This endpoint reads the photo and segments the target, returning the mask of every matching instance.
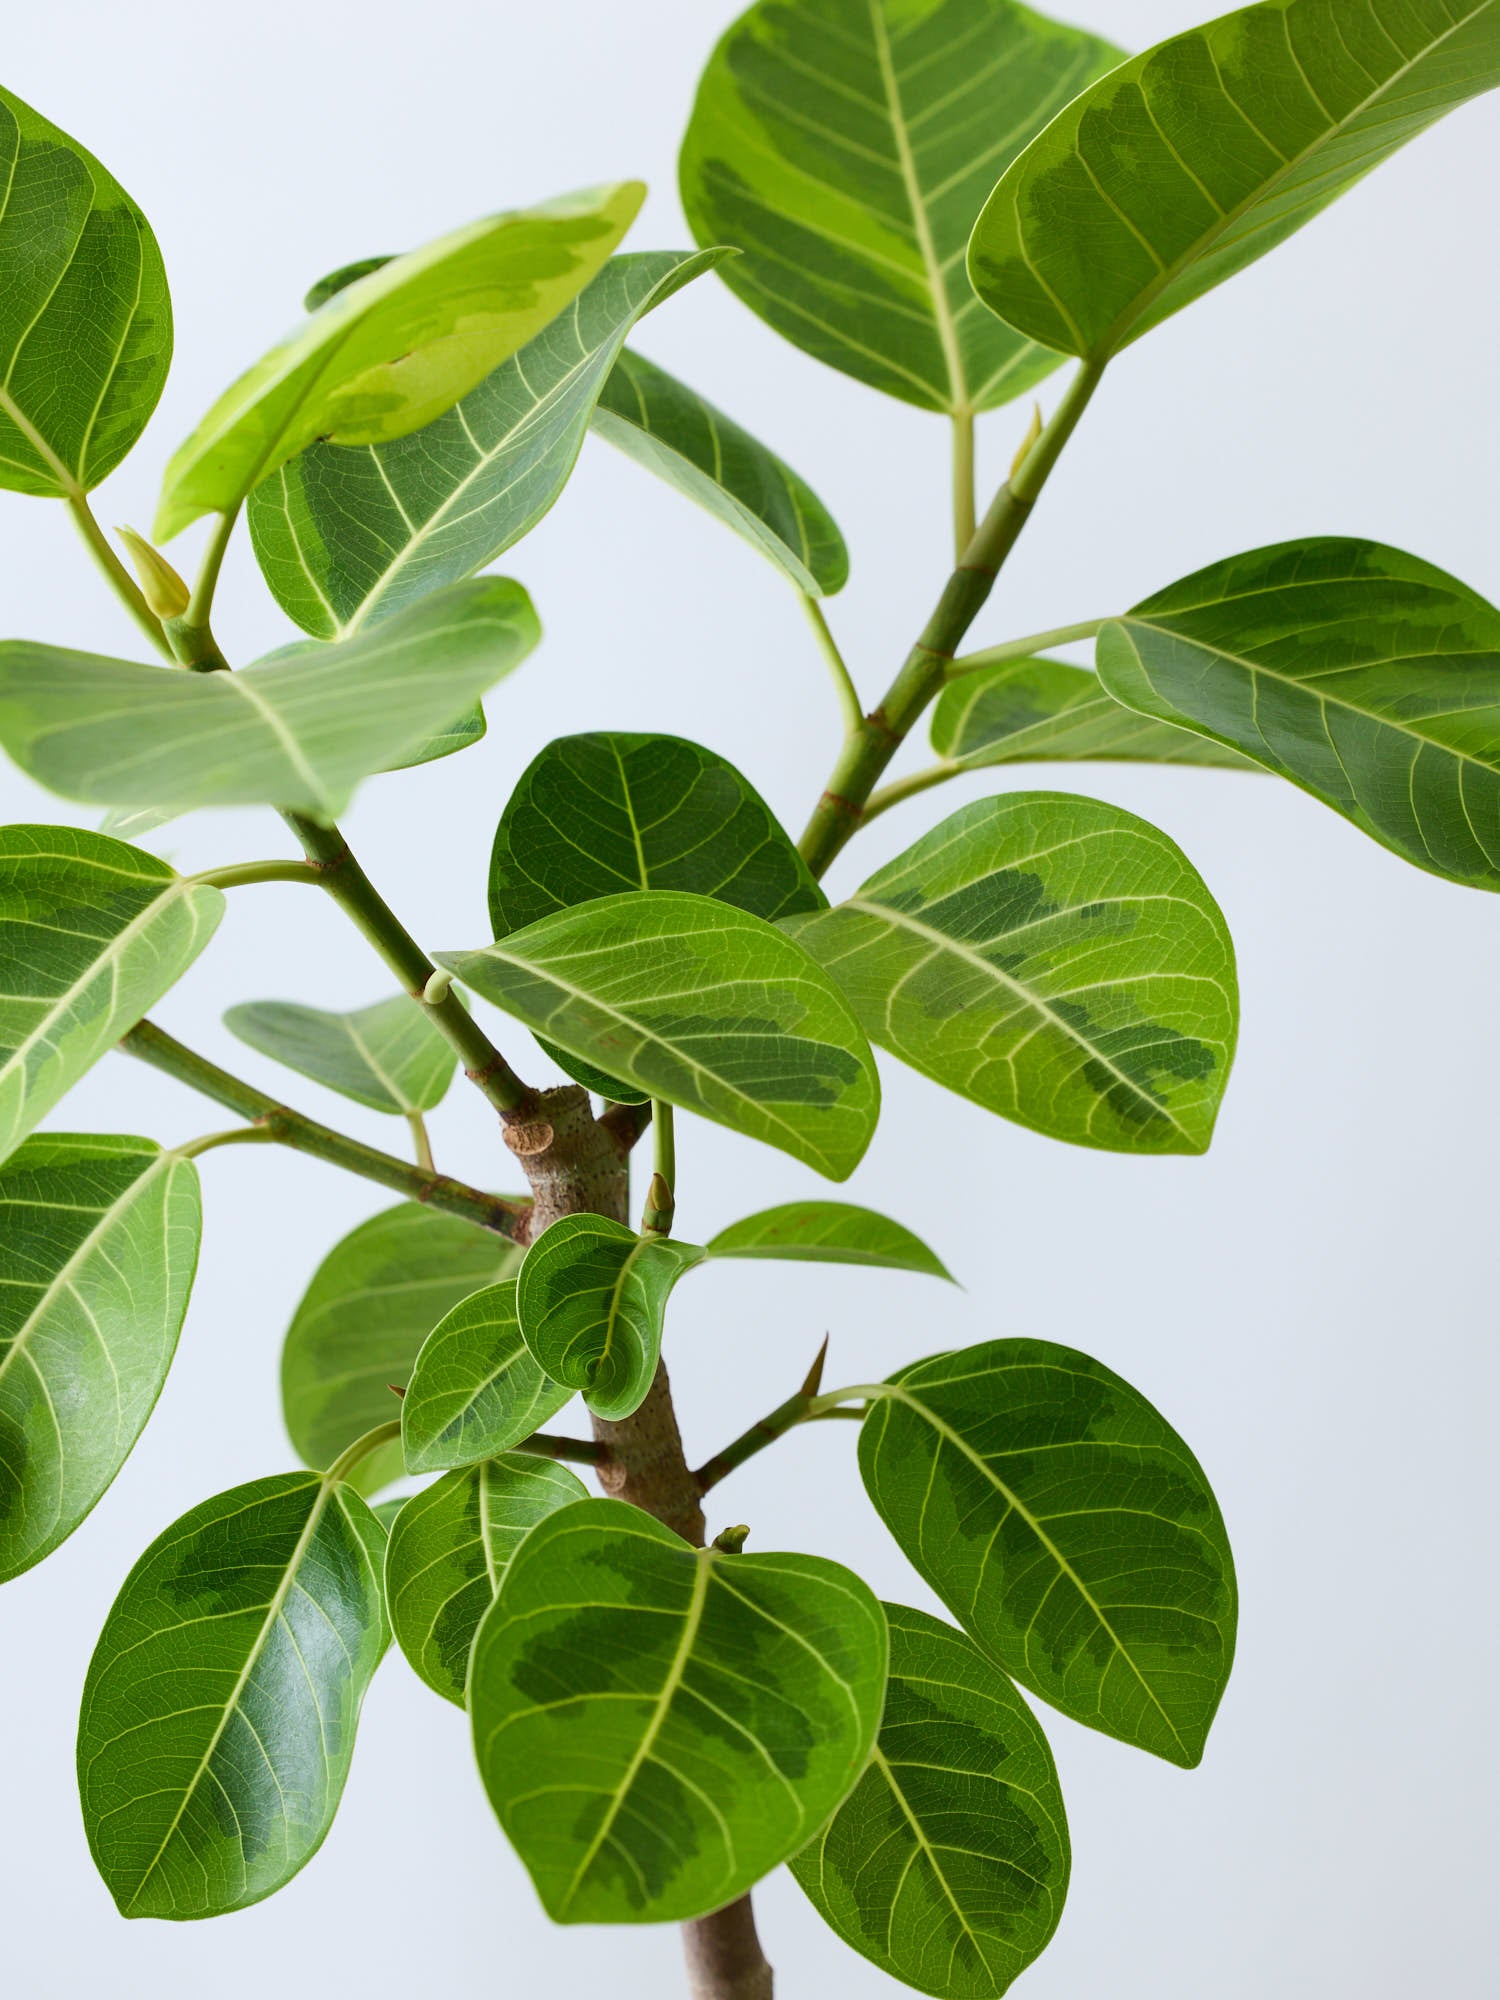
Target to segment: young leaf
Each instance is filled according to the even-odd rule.
[[[292,1443],[305,1464],[322,1467],[371,1429],[400,1413],[389,1385],[405,1387],[428,1332],[466,1296],[492,1284],[520,1264],[517,1246],[468,1222],[406,1203],[375,1215],[341,1240],[323,1261],[298,1307],[284,1342],[281,1373],[283,1412]],[[354,1483],[363,1492],[373,1492],[403,1472],[401,1448],[394,1444],[374,1452],[355,1468]]]
[[[1068,100],[1121,58],[1107,43],[1003,0],[763,0],[730,26],[704,73],[681,158],[681,190],[690,225],[699,240],[736,244],[745,252],[720,271],[726,283],[759,315],[799,347],[858,379],[924,408],[961,413],[995,407],[1023,391],[1057,364],[1055,358],[986,316],[966,281],[963,247],[997,175]]]
[[[0,992],[0,1159],[4,1159],[81,1077],[180,978],[210,939],[225,908],[221,891],[180,877],[162,860],[106,837],[62,826],[0,827],[0,953],[5,991]]]
[[[554,1920],[561,1922],[683,1921],[723,1907],[803,1846],[855,1783],[873,1744],[884,1694],[887,1647],[884,1614],[867,1586],[839,1564],[809,1556],[695,1550],[651,1517],[619,1501],[589,1499],[558,1511],[533,1529],[515,1554],[475,1642],[468,1688],[476,1754],[491,1801]]]
[[[787,464],[701,396],[651,362],[627,349],[622,353],[603,388],[592,418],[593,430],[721,520],[781,569],[799,588],[814,596],[837,593],[848,579],[848,553],[839,530],[819,498]]]
[[[198,1183],[193,1163],[146,1140],[113,1136],[48,1134],[30,1138],[0,1169],[0,1581],[15,1576],[57,1548],[96,1504],[124,1462],[156,1402],[175,1348],[194,1274],[202,1225]]]
[[[330,1828],[349,1768],[360,1704],[389,1639],[380,1578],[386,1533],[357,1494],[316,1474],[295,1473],[253,1481],[201,1503],[166,1530],[135,1564],[108,1616],[86,1678],[78,1737],[78,1772],[87,1836],[98,1869],[124,1917],[202,1918],[246,1907],[284,1885],[311,1858]]]
[[[0,486],[25,493],[58,497],[89,491],[122,461],[145,428],[165,382],[172,351],[171,306],[161,253],[143,213],[94,156],[9,92],[0,87],[0,403]]]
[[[300,329],[269,351],[222,395],[167,465],[153,538],[162,543],[204,513],[231,510],[263,479],[316,440],[342,445],[370,444],[416,431],[450,408],[565,308],[604,264],[638,211],[646,189],[638,182],[623,182],[476,221],[410,253],[391,259],[338,291]]]
[[[879,1112],[879,1081],[865,1038],[838,989],[801,947],[762,919],[708,897],[654,890],[602,898],[540,920],[475,953],[438,955],[438,961],[482,995],[567,1051],[622,1077],[638,1089],[788,1152],[833,1179],[847,1178],[867,1147]]]
[[[1100,633],[1100,676],[1112,694],[1135,709],[1234,747],[1304,789],[1412,864],[1460,883],[1500,890],[1500,612],[1462,583],[1414,557],[1370,542],[1329,538],[1274,546],[1212,565],[1146,600]]]
[[[359,279],[369,275],[395,260],[393,254],[382,254],[355,260],[339,267],[314,283],[303,297],[303,310],[310,315],[315,313],[334,296]]]
[[[1049,347],[1100,362],[1280,243],[1398,148],[1451,110],[1500,82],[1500,0],[1405,0],[1396,18],[1370,0],[1265,0],[1173,37],[1101,78],[1062,111],[999,180],[975,226],[967,260],[974,287],[1000,319]]]
[[[452,1472],[405,1502],[392,1527],[385,1560],[385,1587],[393,1633],[412,1668],[436,1693],[462,1707],[470,1652],[477,1627],[497,1592],[507,1566],[526,1532],[550,1513],[588,1497],[584,1484],[567,1467],[533,1457],[512,1454]]]
[[[1117,1151],[1201,1152],[1209,1142],[1234,1050],[1239,1005],[1232,946],[1222,915],[1188,860],[1167,836],[1132,814],[1101,802],[1055,793],[1022,793],[974,803],[945,821],[830,912],[786,926],[837,977],[870,1038],[940,1084],[1048,1136]]]
[[[322,639],[339,638],[433,590],[482,570],[529,531],[557,500],[573,470],[596,398],[633,324],[726,253],[659,253],[615,257],[555,319],[444,414],[416,433],[360,448],[315,442],[255,488],[246,516],[260,567],[277,601],[303,629]]]
[[[1237,1607],[1232,1558],[1222,1517],[1204,1474],[1185,1443],[1146,1400],[1101,1364],[1066,1347],[1035,1340],[1002,1340],[920,1361],[894,1375],[860,1428],[859,1468],[873,1502],[910,1561],[964,1627],[1013,1677],[1078,1721],[1186,1767],[1198,1764],[1231,1667]]]
[[[1191,731],[1148,720],[1111,698],[1094,672],[1044,658],[1026,658],[967,673],[947,687],[936,704],[930,726],[933,750],[959,770],[1029,761],[1121,760],[1255,768],[1235,753]]]
[[[480,1460],[496,1458],[540,1428],[572,1398],[573,1389],[548,1379],[523,1340],[517,1313],[517,1280],[513,1276],[462,1299],[437,1323],[420,1348],[401,1409],[406,1470],[416,1473],[471,1465]]]
[[[406,994],[399,994],[353,1012],[331,1012],[292,1003],[270,1001],[239,1004],[224,1014],[225,1025],[249,1046],[335,1091],[376,1110],[403,1115],[430,1110],[443,1100],[457,1063],[454,1052],[417,1003]]]
[[[951,1274],[930,1249],[902,1225],[865,1208],[837,1202],[813,1201],[787,1204],[751,1215],[712,1236],[705,1248],[710,1259],[745,1258],[843,1263],[912,1271],[951,1280]]]
[[[945,2000],[995,2000],[1046,1949],[1061,1916],[1072,1861],[1062,1796],[1047,1739],[1013,1686],[965,1635],[922,1612],[886,1602],[891,1665],[883,1720],[869,1767],[817,1840],[790,1861],[791,1872],[819,1912],[846,1943],[906,1985]]]
[[[559,1218],[529,1248],[517,1278],[516,1305],[522,1337],[539,1367],[554,1381],[582,1391],[591,1411],[616,1422],[630,1415],[642,1402],[657,1372],[667,1299],[679,1278],[705,1259],[703,1248],[659,1235],[642,1235],[604,1216],[580,1213]]]
[[[522,586],[501,577],[465,583],[420,601],[376,629],[332,646],[300,644],[275,652],[238,673],[188,673],[17,641],[0,644],[0,742],[28,774],[66,797],[112,806],[150,805],[181,811],[204,806],[270,804],[331,820],[342,810],[357,785],[462,716],[477,696],[521,663],[541,635],[536,615]]]
[[[490,866],[489,909],[497,939],[560,909],[627,890],[664,888],[711,896],[769,919],[826,906],[826,900],[790,838],[748,781],[725,759],[683,739],[657,735],[594,733],[555,740],[531,763],[511,795],[496,831]],[[645,1094],[543,1040],[545,1052],[585,1086],[617,1101],[644,1101]]]

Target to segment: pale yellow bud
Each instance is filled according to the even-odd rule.
[[[1043,423],[1039,405],[1034,402],[1031,421],[1026,434],[1013,460],[1010,470],[1010,477],[1014,478],[1042,433]]]
[[[161,553],[144,537],[130,527],[122,526],[115,530],[130,556],[140,581],[142,592],[151,611],[162,620],[176,618],[187,610],[191,594],[186,583]]]

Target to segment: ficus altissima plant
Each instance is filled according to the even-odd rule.
[[[994,1997],[1044,1949],[1062,1915],[1070,1864],[1065,1808],[1035,1701],[1183,1768],[1199,1763],[1231,1667],[1237,1614],[1232,1550],[1207,1474],[1169,1420],[1099,1357],[1024,1336],[913,1358],[890,1379],[828,1387],[821,1369],[698,1465],[684,1454],[662,1356],[676,1288],[715,1259],[817,1260],[949,1276],[904,1224],[842,1200],[788,1202],[692,1243],[675,1233],[674,1116],[687,1111],[846,1181],[876,1135],[879,1050],[1044,1138],[1143,1155],[1206,1149],[1235,1052],[1238,987],[1227,925],[1188,856],[1146,820],[1075,792],[1006,790],[938,821],[839,903],[820,886],[831,860],[877,814],[977,767],[1115,759],[1277,772],[1413,864],[1454,882],[1500,889],[1500,611],[1419,556],[1336,534],[1226,556],[1109,617],[964,651],[967,634],[1115,354],[1280,242],[1405,141],[1500,79],[1500,0],[1265,0],[1133,56],[1008,0],[759,0],[726,32],[705,69],[680,156],[692,250],[621,249],[644,192],[629,179],[464,223],[426,247],[354,262],[312,287],[301,326],[238,376],[167,463],[153,535],[106,536],[88,497],[134,446],[162,390],[172,347],[167,274],[142,210],[84,146],[0,90],[0,485],[63,502],[134,624],[131,659],[22,638],[0,645],[0,743],[42,786],[105,813],[99,830],[20,824],[0,832],[0,1577],[51,1556],[101,1498],[150,1417],[190,1302],[204,1154],[251,1140],[299,1149],[400,1197],[329,1250],[285,1335],[285,1423],[302,1465],[211,1496],[163,1529],[122,1582],[88,1668],[77,1739],[81,1808],[95,1864],[125,1917],[209,1918],[269,1896],[311,1860],[338,1808],[363,1696],[392,1641],[436,1695],[469,1711],[479,1783],[557,1922],[684,1924],[694,1991],[713,2000],[770,1995],[749,1892],[782,1863],[849,1947],[922,1993]],[[498,819],[483,920],[452,950],[407,932],[338,829],[359,784],[478,744],[488,695],[539,643],[527,590],[489,568],[559,501],[590,429],[741,534],[800,594],[845,716],[827,785],[795,840],[720,746],[585,729],[541,745]],[[798,472],[634,346],[638,323],[711,275],[799,349],[951,426],[955,563],[883,694],[856,688],[822,609],[849,571],[840,530]],[[147,1018],[213,939],[227,896],[301,882],[356,924],[384,969],[383,997],[339,1012],[252,996],[226,1018],[251,1048],[393,1120],[403,1144],[376,1151],[204,1059]],[[867,1497],[947,1616],[885,1603],[838,1562],[746,1546],[719,1483],[797,1424],[852,1419]],[[112,1049],[196,1088],[239,1121],[186,1144],[55,1129],[66,1092]],[[177,814],[228,804],[274,808],[291,851],[183,876],[143,844]],[[231,658],[211,617],[225,546],[243,518],[268,589],[302,636],[262,660]],[[499,1120],[495,1193],[440,1172],[423,1122],[461,1069],[477,1119]],[[1073,363],[984,510],[974,504],[974,424]],[[889,782],[886,767],[925,722],[937,761]],[[208,520],[191,585],[161,546]],[[580,1396],[593,1437],[548,1428]],[[1050,655],[1092,638],[1092,670]],[[537,1048],[572,1081],[539,1085]]]

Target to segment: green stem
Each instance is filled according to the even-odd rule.
[[[834,1407],[840,1400],[886,1393],[882,1390],[859,1389],[839,1391],[827,1396],[819,1392],[828,1343],[826,1338],[807,1377],[797,1391],[699,1468],[693,1476],[701,1495],[707,1493],[727,1475],[801,1423],[848,1415],[862,1419],[865,1412],[844,1411]]]
[[[674,1107],[666,1100],[653,1100],[654,1168],[674,1194],[676,1185],[676,1165]]]
[[[354,923],[462,1059],[467,1077],[500,1113],[526,1116],[535,1109],[536,1093],[514,1073],[484,1031],[453,991],[444,989],[439,1000],[427,1000],[426,990],[437,969],[374,887],[336,827],[323,827],[301,814],[287,812],[281,816],[298,839],[319,881]]]
[[[412,1136],[417,1162],[424,1172],[431,1174],[435,1171],[430,1139],[423,1114],[419,1111],[414,1110],[404,1113]]]
[[[209,1133],[174,1149],[180,1157],[191,1159],[225,1145],[272,1142],[274,1136],[268,1128],[258,1125],[235,1127]]]
[[[376,1427],[351,1444],[333,1463],[322,1476],[329,1486],[345,1480],[358,1464],[385,1445],[400,1439],[402,1428],[400,1420],[396,1419]]]
[[[999,571],[1028,521],[1036,498],[1101,379],[1103,364],[1081,362],[1054,414],[992,504],[951,575],[937,605],[882,702],[848,740],[798,845],[814,875],[822,874],[863,820],[866,801],[916,720],[940,688],[962,640],[989,595]]]
[[[948,669],[946,678],[949,682],[985,668],[1032,656],[1059,646],[1095,638],[1106,620],[1097,619],[1037,633],[963,656],[953,661]]]
[[[970,767],[958,762],[945,760],[898,779],[872,793],[864,806],[860,821],[862,826],[891,807],[961,773]]]
[[[190,878],[195,883],[226,890],[234,887],[265,883],[291,882],[323,887],[323,878],[317,869],[305,861],[283,860],[267,860],[233,865],[203,871]]]
[[[199,671],[226,671],[229,665],[214,637],[211,626],[211,613],[222,564],[240,512],[238,502],[232,509],[216,515],[186,610],[177,618],[167,621],[165,631],[178,663]]]
[[[952,496],[955,560],[961,561],[976,529],[975,466],[975,423],[972,411],[955,412],[952,418]]]
[[[121,1040],[119,1048],[261,1126],[270,1140],[373,1181],[436,1210],[456,1215],[513,1241],[527,1206],[479,1190],[442,1175],[429,1173],[303,1116],[181,1044],[149,1021],[142,1021]]]
[[[598,1466],[608,1462],[612,1455],[607,1447],[595,1441],[539,1432],[506,1449],[524,1454],[594,1466]]]
[[[138,584],[99,525],[83,492],[79,490],[66,494],[66,505],[88,549],[119,600],[152,645],[169,660],[176,658],[161,621],[150,608]]]
[[[807,592],[799,592],[804,609],[833,678],[846,730],[853,732],[860,728],[864,719],[861,701],[849,670],[817,599]]]

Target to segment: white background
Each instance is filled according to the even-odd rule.
[[[1244,1033],[1218,1137],[1206,1160],[1137,1160],[1062,1147],[990,1117],[889,1062],[885,1122],[849,1193],[923,1231],[966,1283],[738,1266],[694,1276],[675,1306],[669,1349],[691,1451],[704,1455],[788,1392],[827,1328],[833,1379],[867,1379],[921,1353],[1020,1332],[1076,1343],[1126,1374],[1182,1429],[1213,1477],[1235,1543],[1243,1598],[1239,1660],[1202,1769],[1187,1775],[1047,1714],[1072,1818],[1076,1871],[1060,1936],[1023,1986],[1028,2000],[1491,1995],[1495,1990],[1495,1443],[1496,904],[1409,868],[1274,780],[1095,766],[978,779],[899,809],[857,841],[830,884],[845,888],[965,799],[1004,786],[1063,784],[1139,809],[1183,843],[1224,907],[1240,952]],[[422,0],[265,0],[232,9],[172,0],[9,9],[3,81],[96,151],[141,202],[162,240],[177,306],[177,363],[147,438],[99,498],[101,518],[149,527],[160,464],[223,384],[291,322],[309,280],[352,257],[409,246],[476,214],[627,174],[654,188],[632,248],[684,246],[673,159],[697,74],[733,0]],[[392,1658],[373,1687],[343,1808],[321,1855],[274,1900],[215,1925],[124,1924],[90,1866],[73,1789],[73,1725],[88,1653],[117,1585],[146,1541],[199,1497],[290,1463],[277,1405],[276,1353],[292,1307],[323,1250],[384,1196],[295,1156],[230,1150],[206,1162],[206,1251],[178,1363],[147,1434],[103,1505],[63,1549],[0,1596],[0,1965],[15,1996],[323,1994],[526,1993],[541,1980],[645,1999],[681,1990],[670,1932],[553,1931],[481,1799],[461,1719]],[[1109,612],[1211,559],[1302,533],[1375,535],[1439,562],[1494,598],[1499,591],[1493,217],[1500,121],[1483,100],[1426,136],[1271,257],[1151,335],[1114,367],[975,635],[986,641]],[[543,650],[493,699],[483,748],[367,790],[346,823],[371,872],[429,946],[480,944],[489,836],[511,784],[548,737],[585,727],[670,728],[729,753],[797,830],[833,754],[837,712],[790,592],[748,548],[600,442],[591,442],[561,506],[504,564],[531,588],[548,632]],[[934,598],[946,561],[946,426],[801,357],[707,278],[648,322],[638,341],[780,449],[821,492],[852,543],[853,581],[830,615],[872,700]],[[240,890],[213,949],[158,1011],[167,1027],[269,1085],[274,1071],[223,1034],[218,1013],[245,996],[358,1005],[388,989],[362,942],[301,889]],[[755,1547],[808,1547],[851,1562],[887,1595],[928,1602],[858,1489],[851,1430],[824,1426],[755,1461],[712,1508],[753,1525]],[[55,504],[0,494],[0,628],[129,654],[134,640]],[[680,1226],[691,1237],[818,1184],[781,1156],[684,1119]],[[896,1990],[831,1936],[784,1873],[758,1897],[783,2000]],[[217,1109],[113,1057],[68,1101],[68,1122],[177,1140],[224,1122]],[[198,815],[159,841],[189,867],[287,850],[271,814]],[[242,660],[290,636],[238,545],[222,592],[221,639]],[[1199,19],[1199,0],[1074,0],[1085,23],[1136,48]],[[458,1088],[435,1120],[441,1163],[476,1178],[504,1177],[486,1115]],[[3,818],[89,821],[3,769]],[[292,1099],[398,1149],[403,1130],[294,1083]],[[1018,405],[983,422],[986,486],[1002,476],[1027,415]],[[525,1034],[503,1030],[505,1048],[535,1067]]]

